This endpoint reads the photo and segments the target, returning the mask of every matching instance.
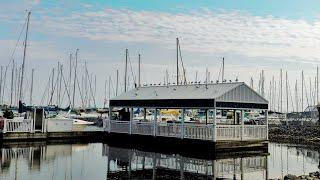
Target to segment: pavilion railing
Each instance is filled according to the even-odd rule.
[[[217,140],[241,140],[241,126],[239,125],[217,125],[217,130],[216,128],[217,136]]]
[[[267,139],[267,129],[266,125],[244,125],[244,131],[243,133],[242,140],[256,140]]]
[[[6,119],[4,122],[3,133],[10,132],[32,132],[33,128],[32,119],[23,119],[19,120],[15,119]]]
[[[216,133],[216,141],[229,141],[262,140],[267,140],[267,126],[265,125],[216,125],[216,132],[214,132],[214,126],[211,124],[207,125],[203,124],[190,124],[186,123],[183,125],[180,123],[157,123],[156,125],[151,122],[131,122],[131,132],[130,130],[130,121],[119,121],[113,120],[109,122],[107,121],[105,126],[110,132],[121,133],[125,133],[129,134],[130,132],[133,134],[147,135],[151,135],[169,137],[193,139],[210,140],[214,140],[214,133]]]
[[[197,124],[185,124],[184,126],[185,131],[184,132],[184,138],[194,139],[211,140],[212,140],[213,134],[213,129],[214,131],[212,124],[211,125]]]
[[[157,127],[157,131],[156,135],[158,136],[175,137],[181,137],[181,130],[182,130],[181,126],[182,126],[181,124],[171,123],[167,123],[163,124],[161,123],[159,124],[158,122]]]
[[[132,124],[132,134],[151,135],[153,135],[154,128],[152,123],[148,122],[135,122],[133,123]]]
[[[130,130],[130,122],[128,121],[123,121],[111,120],[110,123],[110,127],[109,127],[111,132],[120,133],[125,133],[129,134]]]
[[[243,129],[241,125],[217,125],[217,140],[238,140],[236,141],[243,140],[266,140],[267,138],[267,126],[265,125],[245,125],[244,124]]]

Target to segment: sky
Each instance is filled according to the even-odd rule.
[[[304,106],[310,105],[315,96],[314,87],[316,68],[320,62],[320,6],[318,0],[300,1],[296,0],[263,0],[259,1],[245,0],[201,0],[197,1],[181,0],[135,0],[130,1],[118,0],[111,1],[105,0],[90,1],[86,0],[45,1],[39,0],[2,0],[0,4],[0,64],[4,67],[10,65],[7,75],[3,100],[7,104],[10,100],[10,87],[12,59],[19,67],[22,63],[24,31],[18,41],[26,19],[26,10],[31,10],[31,14],[26,59],[24,93],[24,101],[28,104],[30,100],[31,69],[35,69],[33,104],[47,104],[49,99],[48,82],[53,67],[57,68],[58,61],[63,64],[63,72],[67,87],[69,76],[69,54],[72,53],[74,58],[76,49],[79,48],[78,59],[78,75],[80,87],[82,77],[86,75],[84,68],[86,62],[89,76],[96,77],[97,83],[95,97],[97,106],[102,106],[105,98],[109,97],[109,82],[105,83],[111,76],[110,97],[115,95],[116,70],[119,70],[119,94],[123,92],[124,81],[125,49],[129,48],[129,76],[130,88],[133,88],[133,79],[137,78],[137,66],[138,56],[140,52],[142,61],[141,78],[142,84],[163,83],[167,69],[170,83],[175,80],[176,41],[179,37],[183,62],[186,70],[187,81],[194,81],[198,71],[198,80],[204,82],[206,69],[210,72],[210,80],[216,81],[219,76],[222,58],[225,58],[225,78],[232,81],[239,80],[250,84],[250,78],[253,79],[254,89],[258,90],[259,74],[264,69],[265,77],[265,98],[270,99],[270,82],[274,76],[278,89],[280,76],[280,69],[283,69],[283,80],[287,71],[290,90],[289,99],[290,109],[295,108],[296,104],[294,87],[297,79],[298,85],[299,102],[301,102],[301,71],[304,70],[305,82]],[[68,102],[66,93],[62,93],[61,98],[63,102],[61,106],[67,106]],[[76,91],[76,104],[81,105],[80,91]],[[286,97],[283,97],[282,107],[286,108]],[[53,102],[57,101],[57,94],[54,94]],[[274,106],[280,106],[278,102],[273,102]],[[285,85],[283,85],[283,94],[285,94]]]

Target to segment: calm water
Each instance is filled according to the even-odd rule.
[[[253,179],[263,179],[281,177],[288,173],[299,175],[318,170],[319,162],[319,152],[305,148],[307,147],[270,143],[269,146],[269,156],[255,156],[251,157],[208,160],[184,157],[177,155],[169,155],[158,153],[112,147],[101,143],[93,143],[90,144],[43,145],[22,147],[11,147],[0,149],[0,179],[42,180],[43,179],[49,180],[53,179],[57,180],[70,179],[78,180],[93,179],[125,179],[129,177],[133,179],[182,179],[206,179],[216,177],[220,178]]]

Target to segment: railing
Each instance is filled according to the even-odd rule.
[[[216,126],[217,136],[217,140],[241,140],[241,126],[239,125],[218,125]]]
[[[154,134],[153,133],[153,124],[149,122],[136,122],[132,123],[132,134],[150,135]]]
[[[266,125],[244,125],[243,140],[254,140],[267,139],[267,129]]]
[[[6,119],[4,123],[4,127],[3,131],[4,133],[9,132],[31,132],[33,129],[32,124],[32,120],[30,119],[24,119],[20,120],[14,119]]]
[[[213,125],[209,125],[193,124],[186,124],[184,125],[185,127],[184,138],[195,139],[209,140],[213,140]]]
[[[128,135],[130,130],[129,128],[130,124],[129,126],[129,121],[119,121],[114,120],[110,121],[110,127],[109,127],[111,132],[122,133],[128,133]]]
[[[242,130],[242,126],[240,125],[218,125],[217,128],[217,140],[263,140],[267,139],[267,129],[266,125],[244,125]]]
[[[158,136],[171,137],[193,139],[210,140],[214,140],[214,128],[212,124],[207,125],[203,124],[191,124],[185,123],[183,129],[182,127],[183,125],[179,123],[157,123],[155,135]],[[243,129],[241,125],[216,125],[216,141],[231,141],[254,140],[267,140],[267,125],[243,125]],[[150,135],[154,135],[154,124],[151,122],[132,122],[131,127],[131,134]],[[112,132],[119,133],[130,133],[130,121],[116,121],[112,120],[109,125],[109,121],[105,122],[106,126],[104,127]]]
[[[161,124],[157,124],[157,131],[156,135],[158,136],[173,137],[181,137],[181,124],[169,123],[163,124],[159,123]]]

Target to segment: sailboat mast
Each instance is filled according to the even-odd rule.
[[[139,55],[138,66],[138,87],[141,87],[141,56],[139,53],[138,57]]]
[[[116,97],[118,94],[118,90],[119,76],[119,72],[117,68],[116,75]]]
[[[127,72],[128,58],[128,49],[126,49],[126,56],[125,65],[125,69],[124,84],[124,92],[128,91],[127,90]]]
[[[197,84],[198,78],[198,71],[196,71],[195,80],[195,84]]]
[[[32,69],[31,77],[31,81],[30,94],[30,105],[32,105],[32,103],[33,97],[32,99],[33,93],[33,89],[34,75],[34,69]]]
[[[302,97],[301,98],[301,103],[302,101],[301,107],[302,108],[301,111],[302,113],[304,109],[303,110],[304,104],[304,100],[303,102],[304,98],[303,99],[304,96],[303,95],[304,91],[303,93],[304,87],[303,89],[304,81],[304,76],[303,71],[302,69],[302,72],[301,81],[302,79],[301,84],[302,82],[301,87],[302,87],[301,92]]]
[[[298,94],[298,83],[296,79],[295,86],[295,93],[296,107],[296,112],[299,112],[299,108],[298,103],[299,103]]]
[[[180,39],[176,38],[176,63],[177,77],[176,82],[178,86],[179,84],[179,40]]]
[[[222,81],[221,81],[223,84],[224,80],[224,58],[223,56],[222,63]]]
[[[1,70],[0,81],[0,105],[2,103],[2,99],[3,97],[1,95],[2,89],[3,87],[2,86],[4,77],[3,79],[3,66],[1,66]]]
[[[104,103],[103,101],[104,106],[102,107],[106,108],[106,103],[107,99],[106,95],[107,97],[107,91],[106,93],[107,89],[106,91],[107,87],[107,78],[105,79],[104,92]],[[110,85],[110,82],[109,83]]]
[[[111,91],[111,76],[109,76],[109,82],[108,93],[109,107],[110,107]]]
[[[76,84],[77,72],[78,54],[79,49],[76,49],[75,60],[74,73],[74,77],[73,96],[72,104],[72,108],[75,108],[75,98]]]
[[[282,69],[280,69],[280,110],[281,114],[283,109],[282,108],[283,101],[281,100],[283,100],[282,95],[283,90],[282,89],[282,82],[283,84],[282,75]]]
[[[319,69],[317,65],[317,69],[316,82],[316,101],[317,99],[316,106],[319,102]]]
[[[13,97],[13,93],[14,89],[13,91],[14,83],[14,77],[15,63],[13,58],[12,70],[11,79],[11,85],[10,100],[10,106],[12,106]]]
[[[288,85],[288,75],[286,70],[286,110],[288,114],[289,112],[289,103],[288,92],[289,94]]]
[[[30,11],[28,12],[27,21],[26,32],[25,37],[24,46],[23,61],[21,69],[21,77],[20,84],[19,97],[19,101],[22,101],[23,86],[24,70],[25,66],[26,52],[27,44],[28,36],[29,24],[31,12]]]

